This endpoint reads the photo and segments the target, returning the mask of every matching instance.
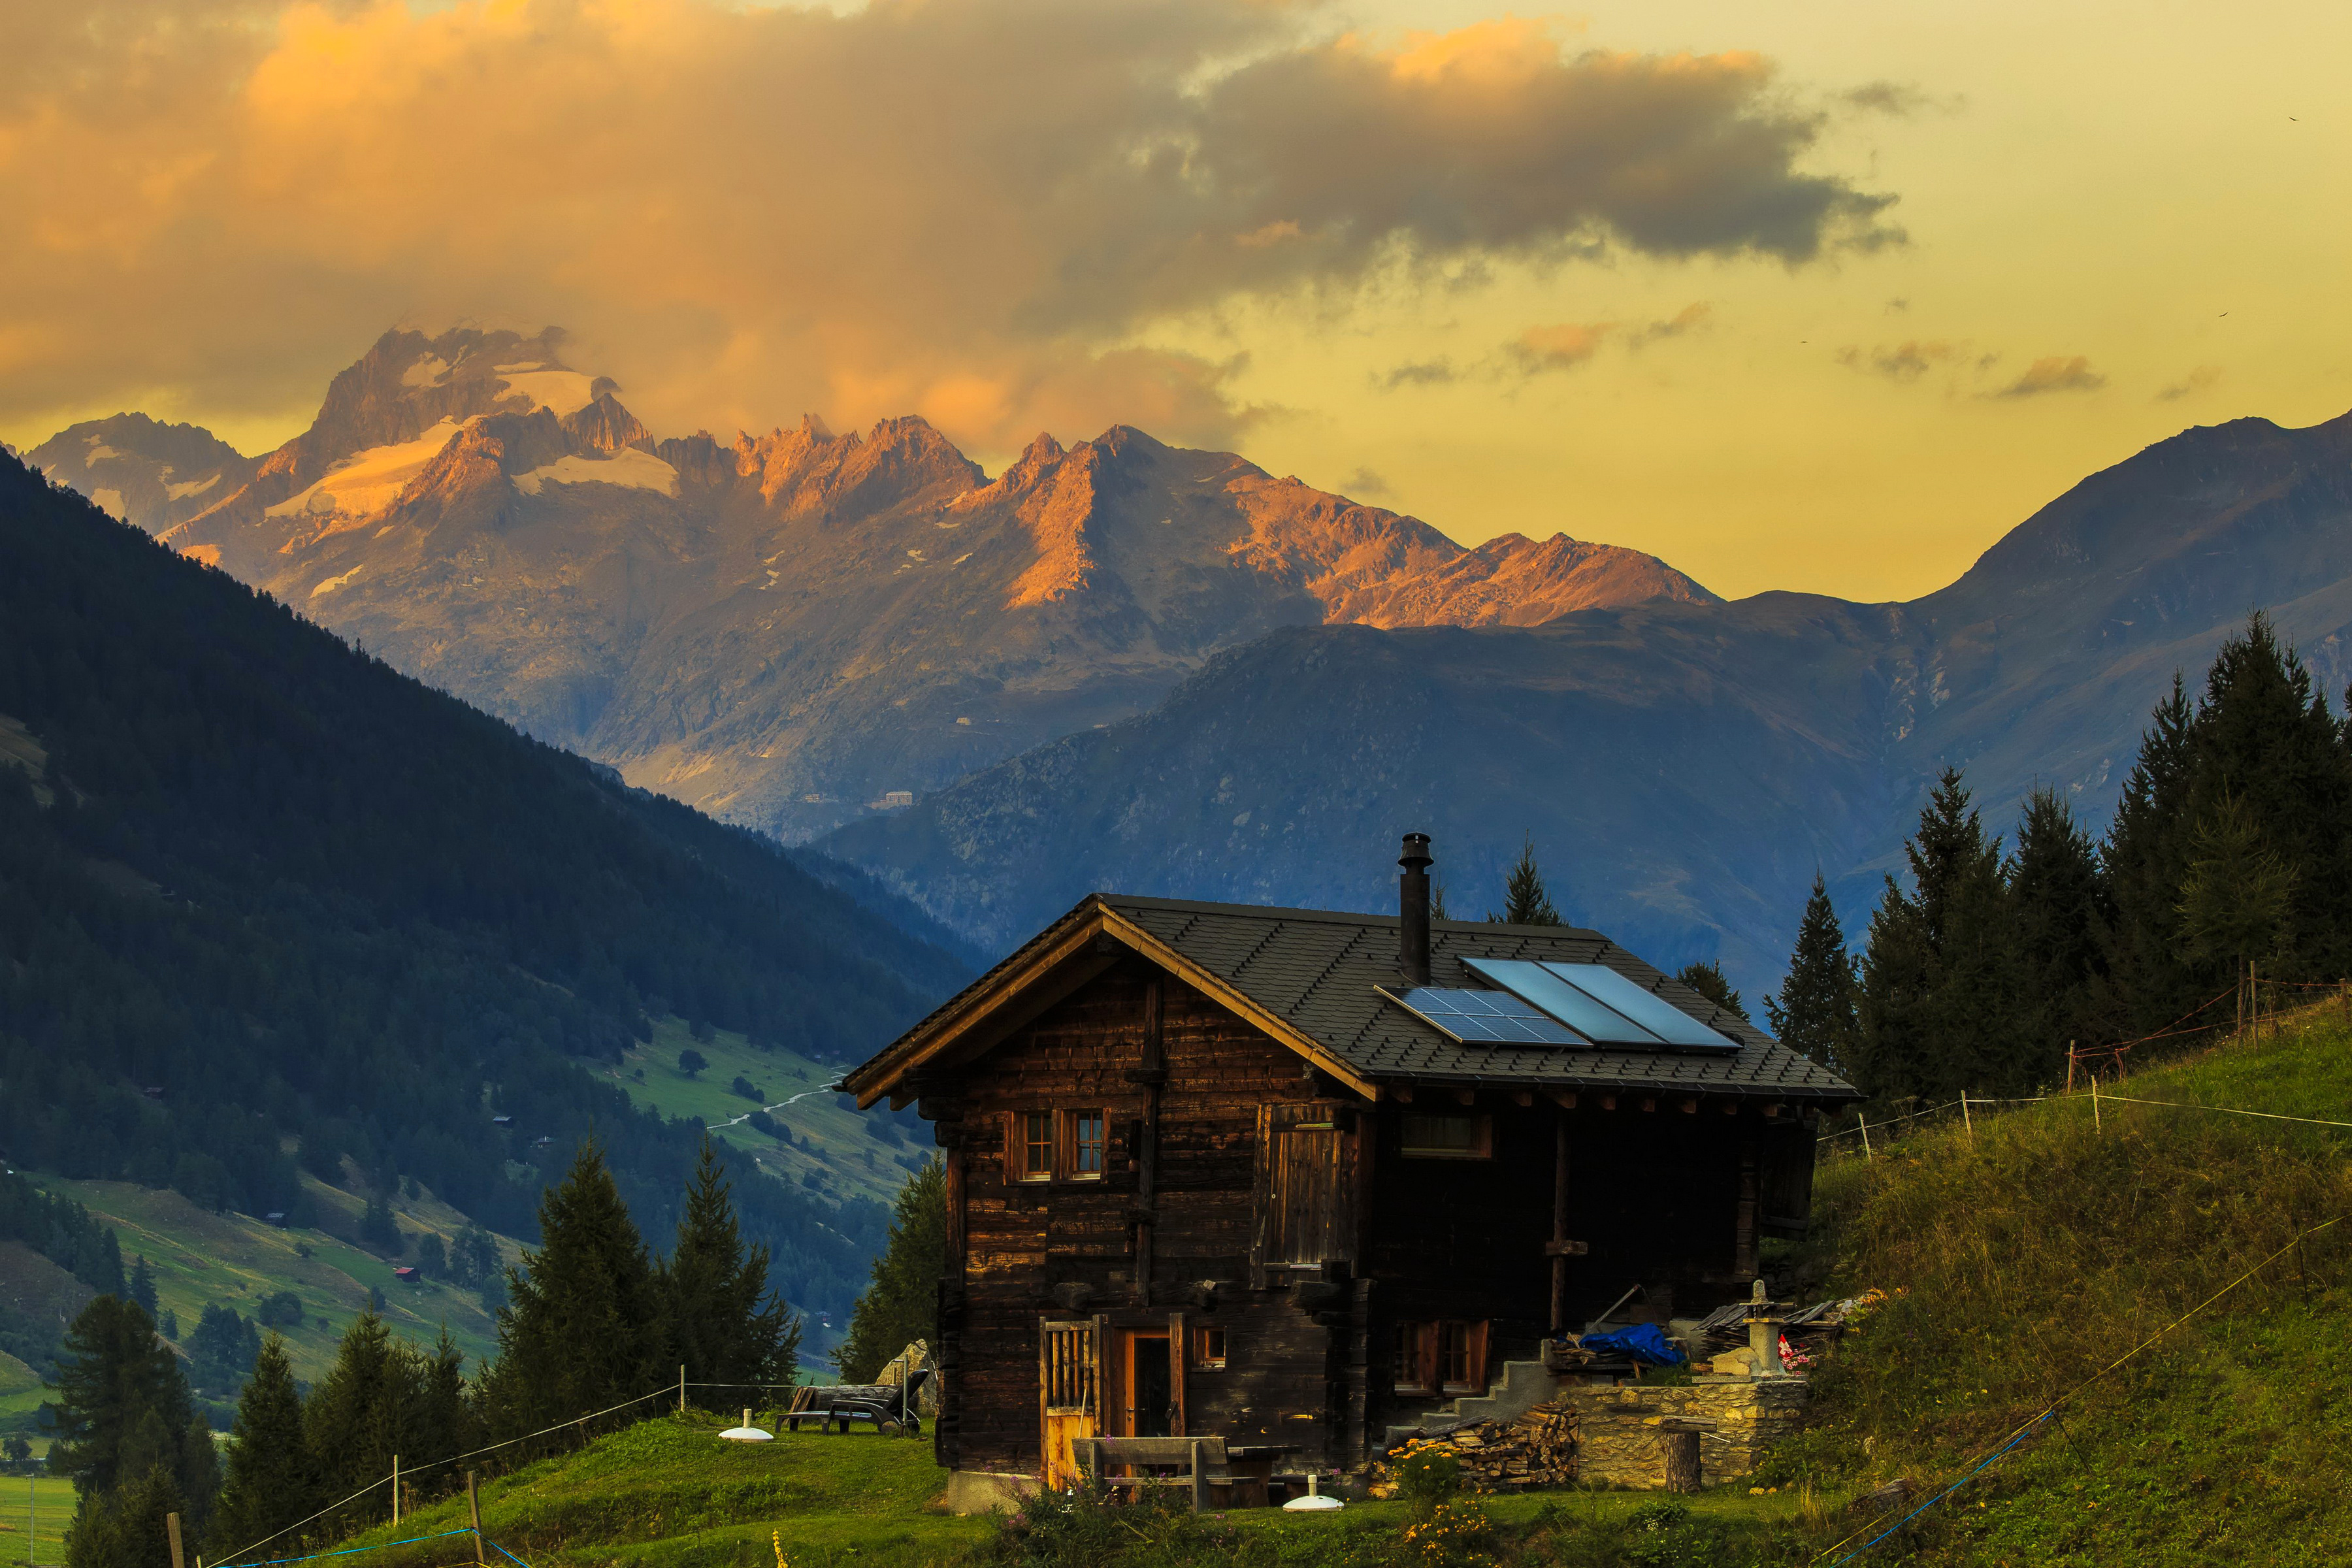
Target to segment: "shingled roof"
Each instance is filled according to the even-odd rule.
[[[1465,959],[1527,959],[1602,963],[1739,1043],[1736,1053],[1459,1044],[1374,989],[1399,985],[1397,917],[1095,893],[845,1079],[864,1104],[889,1092],[930,1053],[925,1047],[1013,987],[1026,985],[1089,931],[1111,937],[1175,968],[1214,996],[1359,1088],[1423,1083],[1759,1096],[1832,1104],[1859,1098],[1850,1084],[1596,932],[1571,927],[1432,921],[1432,984],[1478,987],[1486,984],[1464,967]]]

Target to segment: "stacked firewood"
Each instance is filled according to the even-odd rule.
[[[1387,1455],[1387,1462],[1377,1466],[1368,1489],[1372,1497],[1395,1496],[1394,1465],[1413,1453],[1434,1450],[1448,1454],[1461,1464],[1463,1485],[1474,1490],[1492,1492],[1571,1484],[1576,1477],[1578,1428],[1575,1415],[1556,1405],[1538,1406],[1513,1418],[1469,1424],[1443,1434],[1416,1437]]]

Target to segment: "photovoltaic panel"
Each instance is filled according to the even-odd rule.
[[[1615,1047],[1658,1048],[1668,1043],[1662,1036],[1645,1028],[1534,961],[1467,958],[1463,962],[1471,972],[1526,1001],[1596,1044]]]
[[[1738,1043],[1604,965],[1545,962],[1542,967],[1675,1047],[1736,1051]]]
[[[1399,991],[1379,986],[1380,993],[1460,1043],[1581,1047],[1589,1043],[1559,1021],[1509,992],[1464,988],[1416,987]]]

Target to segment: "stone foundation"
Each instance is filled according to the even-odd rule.
[[[1701,1481],[1707,1486],[1743,1479],[1753,1473],[1769,1443],[1794,1431],[1801,1422],[1808,1385],[1801,1377],[1706,1380],[1683,1385],[1639,1384],[1619,1387],[1573,1386],[1557,1404],[1575,1418],[1578,1430],[1577,1477],[1582,1485],[1657,1490],[1664,1485],[1664,1462],[1655,1422],[1669,1417],[1716,1423],[1701,1436]]]

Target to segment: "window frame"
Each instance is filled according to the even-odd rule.
[[[1223,1372],[1227,1370],[1229,1354],[1227,1331],[1222,1326],[1195,1326],[1192,1331],[1192,1353],[1190,1363],[1192,1369],[1206,1372]]]
[[[1493,1119],[1491,1114],[1477,1112],[1406,1111],[1398,1118],[1398,1146],[1401,1158],[1418,1160],[1484,1161],[1494,1159]],[[1469,1144],[1461,1147],[1412,1144],[1407,1127],[1415,1121],[1468,1123],[1471,1134]]]
[[[1015,1184],[1034,1184],[1052,1182],[1056,1173],[1056,1142],[1054,1113],[1049,1110],[1027,1110],[1010,1112],[1007,1142],[1009,1178]],[[1035,1123],[1043,1121],[1045,1136],[1042,1142],[1033,1137]],[[1034,1155],[1041,1147],[1045,1157],[1042,1165],[1034,1163]]]
[[[1412,1398],[1443,1398],[1466,1394],[1476,1394],[1491,1389],[1490,1365],[1491,1320],[1399,1320],[1391,1380],[1392,1393]],[[1461,1379],[1453,1377],[1458,1336]]]
[[[1107,1107],[1071,1108],[1059,1112],[1062,1176],[1070,1181],[1100,1182],[1108,1174],[1110,1143]],[[1081,1167],[1082,1152],[1089,1147],[1083,1135],[1083,1130],[1090,1121],[1095,1136],[1091,1145],[1097,1161],[1092,1169]]]

